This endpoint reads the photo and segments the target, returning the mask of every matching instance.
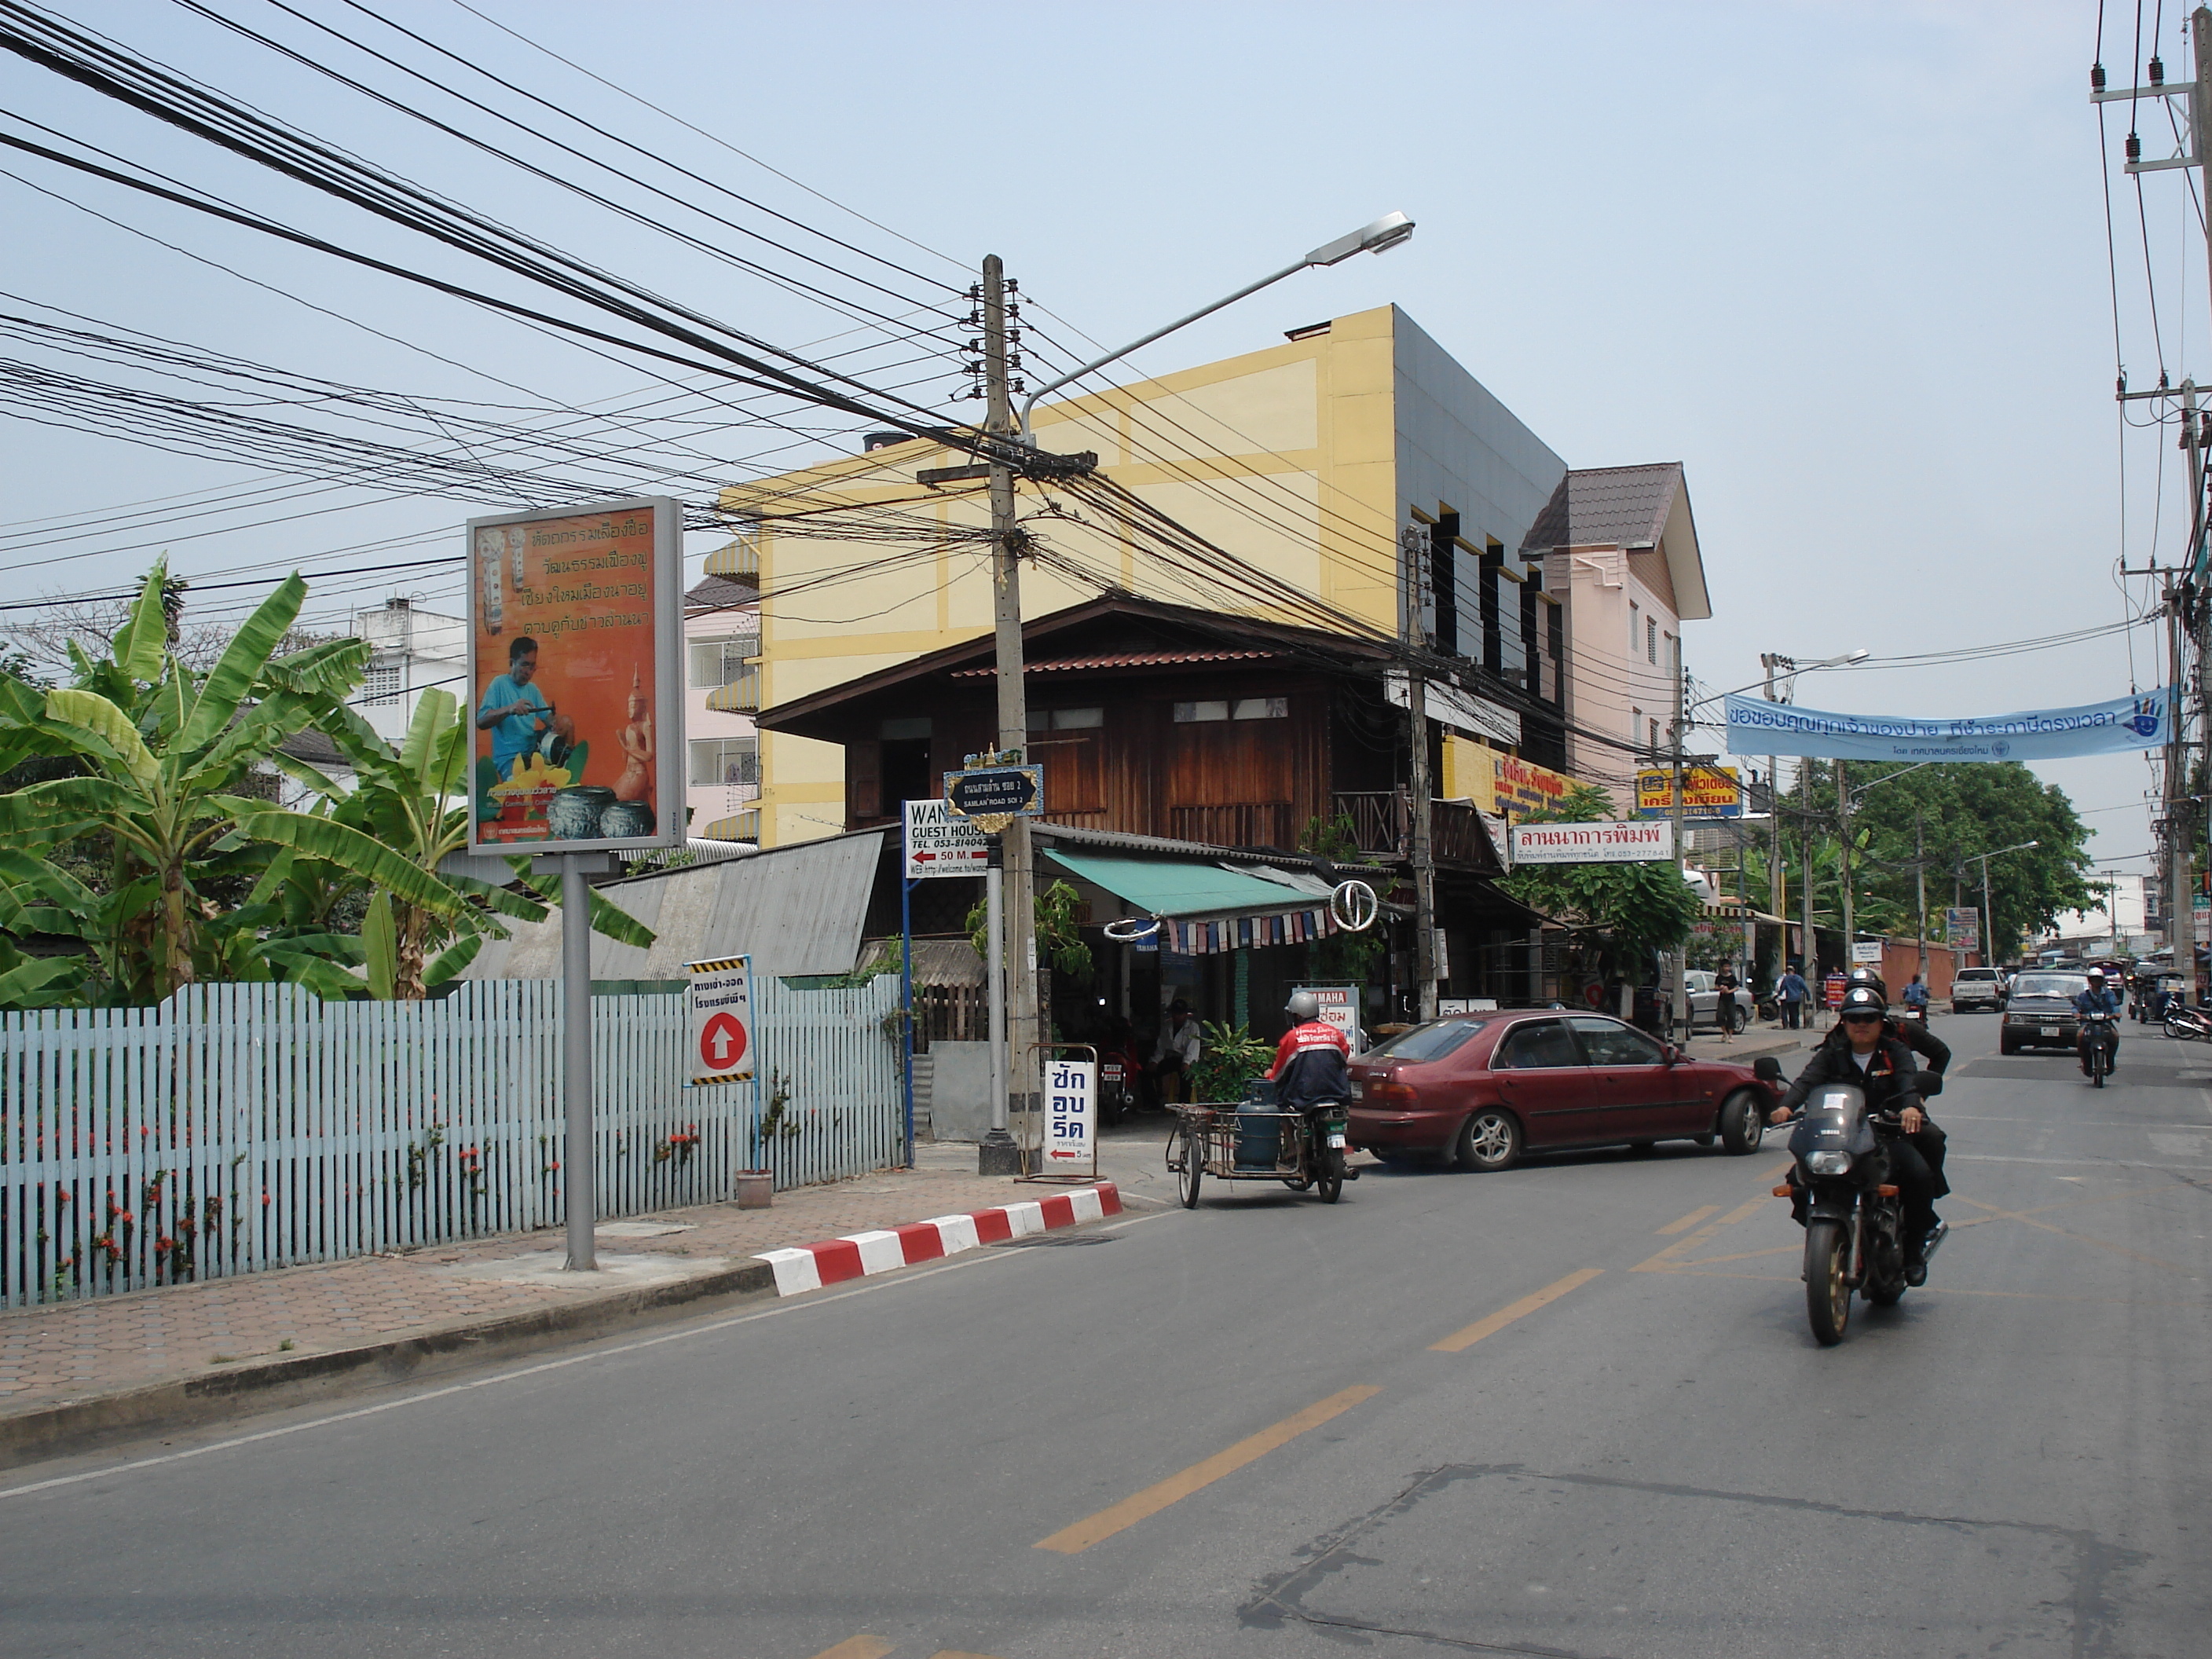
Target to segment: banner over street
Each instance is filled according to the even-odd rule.
[[[2160,746],[2168,739],[2172,696],[2170,687],[2084,707],[1978,717],[1942,719],[1831,714],[1739,695],[1726,698],[1728,749],[1737,756],[1784,755],[1842,759],[1973,762],[2028,761],[2132,750]]]

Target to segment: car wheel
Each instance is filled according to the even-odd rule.
[[[1732,1034],[1741,1034],[1747,1030],[1749,1022],[1747,1015],[1739,1005],[1729,1009],[1729,1029]]]
[[[1480,1109],[1464,1121],[1455,1146],[1455,1159],[1460,1170],[1492,1173],[1509,1168],[1519,1159],[1522,1144],[1522,1128],[1511,1114],[1498,1107]]]
[[[2008,1056],[2016,1054],[2019,1049],[2019,1042],[2008,1033],[2002,1033],[2000,1036],[2000,1054]]]
[[[1740,1091],[1724,1102],[1721,1115],[1722,1136],[1727,1152],[1739,1157],[1756,1152],[1761,1144],[1765,1127],[1765,1115],[1756,1097],[1749,1091]]]

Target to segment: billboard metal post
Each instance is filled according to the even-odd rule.
[[[567,1268],[574,1272],[596,1272],[596,1185],[590,955],[590,893],[585,854],[567,852],[560,856],[562,890],[563,1030],[565,1130],[562,1188],[566,1203]]]

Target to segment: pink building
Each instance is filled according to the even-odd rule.
[[[1626,811],[1633,806],[1632,773],[1636,763],[1656,760],[1672,750],[1682,669],[1680,625],[1711,617],[1711,608],[1682,466],[1666,464],[1569,471],[1527,538],[1526,550],[1544,558],[1544,589],[1565,600],[1570,644],[1566,713],[1571,774],[1610,789]],[[1594,742],[1576,728],[1623,739],[1626,749]]]
[[[757,841],[758,744],[752,715],[758,708],[759,592],[750,585],[709,574],[685,594],[687,799],[691,840]]]

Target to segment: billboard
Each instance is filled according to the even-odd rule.
[[[1605,822],[1513,826],[1509,831],[1510,862],[1515,867],[1528,865],[1613,863],[1670,860],[1676,855],[1671,820]]]
[[[630,498],[580,507],[474,519],[467,526],[470,603],[468,710],[471,731],[471,850],[544,852],[637,848],[680,844],[685,838],[680,593],[681,507],[666,498]]]
[[[1736,768],[1686,764],[1683,769],[1683,810],[1685,817],[1697,818],[1740,818],[1743,811],[1741,785]],[[1671,769],[1644,769],[1637,773],[1637,816],[1649,817],[1669,815],[1673,809]]]
[[[2032,760],[2136,750],[2163,745],[2169,735],[2173,690],[2166,688],[2093,705],[1989,716],[1928,719],[1831,714],[1731,694],[1725,702],[1729,752],[1741,756],[1785,755],[1856,759],[1986,763]]]
[[[1980,912],[1972,907],[1945,907],[1946,939],[1954,945],[1967,950],[1978,950]]]

